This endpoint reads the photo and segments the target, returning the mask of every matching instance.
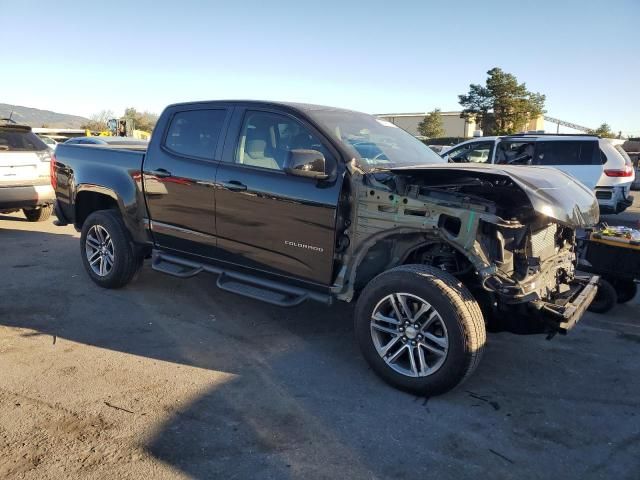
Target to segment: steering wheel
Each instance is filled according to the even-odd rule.
[[[526,160],[527,162],[531,160],[532,158],[533,157],[529,154],[523,154],[508,161],[507,164],[515,164]]]

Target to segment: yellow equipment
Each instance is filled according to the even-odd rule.
[[[109,119],[107,122],[107,126],[111,136],[131,137],[143,140],[149,140],[151,135],[149,132],[135,129],[135,123],[133,119],[129,118],[121,118],[117,119]]]

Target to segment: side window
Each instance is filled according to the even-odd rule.
[[[531,164],[534,156],[534,147],[532,143],[519,141],[501,141],[497,149],[495,164],[522,164],[527,165]]]
[[[223,108],[214,110],[195,110],[179,112],[173,116],[165,141],[165,147],[171,151],[181,155],[209,160],[213,160],[216,149],[227,113]]]
[[[445,154],[450,162],[466,162],[465,155],[469,150],[470,144],[457,147],[445,153]]]
[[[469,151],[467,155],[467,161],[474,163],[486,163],[490,162],[491,154],[493,143],[489,142],[482,142],[484,143],[473,144]]]
[[[450,161],[458,163],[489,163],[491,158],[491,153],[493,146],[493,142],[475,142],[463,146],[449,155]]]
[[[276,170],[282,170],[290,150],[299,149],[315,150],[319,151],[324,155],[328,165],[331,165],[332,157],[330,153],[317,138],[299,122],[286,116],[268,112],[246,111],[235,158],[236,163]]]
[[[589,141],[550,141],[546,142],[539,142],[537,151],[535,164],[542,165],[589,165],[601,163],[600,151],[597,142]]]

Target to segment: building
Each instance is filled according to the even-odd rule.
[[[466,138],[473,137],[475,132],[478,128],[475,121],[471,119],[469,120],[460,117],[461,111],[450,111],[448,112],[439,112],[442,118],[444,131],[444,137],[459,137]],[[423,113],[400,113],[378,114],[377,117],[390,122],[405,130],[415,136],[420,136],[418,132],[418,126],[429,112]],[[525,130],[544,130],[544,122],[543,115],[530,121],[529,124]]]

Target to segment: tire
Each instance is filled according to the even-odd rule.
[[[612,309],[617,302],[617,296],[616,291],[611,283],[603,278],[600,278],[598,286],[598,290],[596,296],[588,308],[589,311],[596,313],[605,313]]]
[[[617,303],[625,303],[630,301],[636,297],[637,291],[637,287],[636,283],[632,280],[620,280],[613,283],[616,292],[617,298]]]
[[[81,253],[83,264],[88,274],[95,283],[104,288],[114,289],[122,287],[132,281],[142,265],[142,257],[135,247],[119,213],[113,210],[101,210],[90,214],[83,225],[81,233]],[[97,253],[102,259],[92,266],[90,258],[95,261]],[[100,243],[102,238],[109,239],[102,247]],[[98,254],[98,250],[105,252]],[[88,236],[91,240],[87,243]]]
[[[478,304],[467,288],[451,275],[434,267],[422,265],[404,265],[382,273],[373,279],[362,292],[357,303],[355,313],[355,336],[363,355],[375,373],[392,386],[405,391],[424,396],[433,396],[449,391],[471,375],[480,361],[486,342],[486,332],[484,319]],[[413,326],[397,326],[380,319],[396,320],[402,309],[402,302],[407,305],[415,322]],[[396,348],[405,350],[397,358],[395,366],[390,363],[392,358],[398,355]],[[414,316],[421,307],[427,309],[418,317]],[[390,327],[379,334],[378,327]],[[400,308],[396,311],[392,304],[397,304]],[[430,370],[423,368],[426,363]],[[447,342],[447,348],[442,347]],[[431,342],[437,339],[438,343]],[[440,353],[434,354],[437,349]]]
[[[23,213],[29,222],[37,222],[44,221],[49,219],[53,211],[53,205],[47,205],[31,209],[23,209]]]

